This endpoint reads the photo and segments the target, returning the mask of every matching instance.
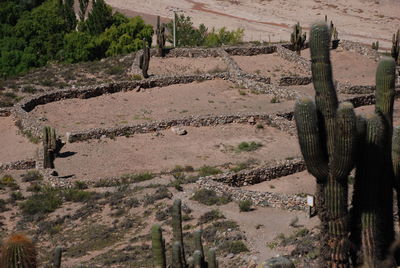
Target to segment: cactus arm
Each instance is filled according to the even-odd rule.
[[[151,230],[152,244],[153,264],[153,268],[166,268],[166,259],[164,241],[163,241],[161,225],[156,224],[154,225],[153,225]]]
[[[332,161],[331,170],[333,176],[338,179],[345,179],[347,184],[347,177],[352,168],[354,167],[355,161],[356,133],[357,134],[356,122],[356,118],[353,106],[351,103],[347,102],[348,103],[341,103],[337,111],[336,118],[335,139],[334,156]]]
[[[193,260],[194,268],[203,268],[203,255],[201,251],[199,250],[195,250],[193,256]]]
[[[172,250],[172,263],[171,267],[174,268],[183,268],[182,255],[182,250],[181,243],[176,241],[176,242],[173,243]]]
[[[62,253],[62,248],[58,246],[57,246],[54,251],[53,266],[53,268],[59,268],[61,267]]]
[[[183,237],[182,226],[181,202],[181,200],[180,199],[176,199],[173,204],[172,213],[172,220],[173,240],[174,242],[178,242],[181,244],[181,248],[182,262],[183,266],[186,266],[185,252],[184,247]]]
[[[395,176],[394,181],[394,185],[397,191],[400,191],[400,127],[396,127],[394,130],[393,134],[392,143],[392,160],[394,176]],[[398,193],[398,194],[400,198],[400,193]]]
[[[338,101],[332,77],[332,71],[329,53],[330,49],[330,34],[329,29],[325,23],[317,23],[312,26],[312,30],[310,36],[310,50],[312,62],[311,66],[314,88],[316,92],[315,97],[317,112],[322,115],[321,122],[322,126],[321,129],[325,129],[325,134],[327,141],[327,150],[330,160],[332,156],[334,144],[335,122],[335,115],[338,105]]]
[[[393,110],[395,90],[395,83],[396,75],[395,73],[396,69],[396,65],[394,59],[387,57],[385,57],[380,60],[377,70],[376,75],[376,99],[375,110],[377,113],[381,113],[384,117],[386,122],[390,128],[392,128],[393,122]]]
[[[295,109],[295,120],[297,128],[299,141],[302,154],[306,163],[308,171],[320,181],[324,180],[328,175],[328,167],[327,158],[325,154],[322,149],[323,147],[320,140],[320,135],[318,127],[317,118],[316,108],[314,102],[310,99],[301,99],[296,102]]]
[[[214,248],[211,248],[210,250],[209,248],[207,261],[208,265],[208,268],[218,268],[218,263],[216,257],[216,253]]]

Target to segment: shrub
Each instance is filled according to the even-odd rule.
[[[202,177],[207,176],[214,175],[222,173],[223,172],[219,169],[214,167],[208,166],[204,166],[199,169],[199,176]]]
[[[42,180],[43,178],[43,177],[39,171],[35,170],[31,170],[25,173],[26,174],[21,175],[21,178],[23,182],[29,182],[33,181]]]
[[[82,190],[87,189],[88,187],[87,183],[83,181],[75,181],[74,186],[75,184],[75,188]]]
[[[257,142],[252,141],[250,142],[242,142],[237,146],[236,151],[239,152],[247,152],[254,151],[258,149],[263,146],[262,144]]]
[[[199,189],[201,190],[197,190],[191,199],[199,202],[206,205],[221,205],[229,203],[231,201],[231,197],[229,196],[218,196],[214,190],[204,189]]]
[[[152,179],[156,176],[155,175],[149,172],[142,172],[144,173],[132,174],[126,174],[122,176],[123,181],[124,180],[128,180],[132,182],[140,182]]]
[[[246,212],[250,211],[253,204],[251,200],[243,200],[238,203],[240,211],[242,212]]]
[[[57,191],[53,188],[45,188],[42,192],[33,194],[27,200],[20,204],[21,209],[24,214],[33,215],[37,214],[50,213],[56,210],[62,204],[62,200]]]
[[[219,219],[226,219],[220,210],[213,209],[213,210],[207,212],[200,217],[198,222],[199,226],[201,224],[203,224],[218,220]]]
[[[89,200],[92,194],[93,193],[77,189],[67,189],[63,191],[63,197],[64,197],[66,201],[77,202],[83,202]]]
[[[248,252],[249,250],[245,244],[241,241],[240,240],[238,241],[227,241],[221,244],[222,245],[218,248],[222,251],[228,252],[229,253],[238,254],[242,252]]]

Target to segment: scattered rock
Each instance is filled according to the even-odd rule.
[[[188,132],[184,129],[180,127],[171,127],[171,131],[176,134],[179,135],[186,135],[187,133]]]
[[[248,120],[248,123],[252,125],[254,125],[256,122],[254,117],[250,117]]]

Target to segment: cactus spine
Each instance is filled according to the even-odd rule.
[[[399,29],[396,34],[393,34],[392,43],[391,55],[394,59],[397,64],[400,64],[400,56],[399,58],[400,50],[400,29]]]
[[[309,172],[317,178],[317,206],[318,214],[321,218],[323,238],[321,254],[323,266],[348,267],[349,251],[347,209],[348,192],[347,179],[348,175],[354,165],[355,140],[356,128],[356,119],[352,103],[343,103],[339,105],[332,77],[332,71],[329,54],[330,44],[330,31],[326,23],[317,23],[312,26],[310,40],[310,46],[312,62],[312,71],[314,87],[316,92],[315,99],[315,105],[312,100],[304,99],[297,101],[295,109],[295,118],[301,150]]]
[[[150,49],[146,40],[144,38],[143,40],[143,53],[140,58],[140,66],[144,78],[148,78],[149,77],[148,73],[150,58]]]
[[[1,251],[1,261],[0,266],[4,268],[36,268],[36,250],[34,245],[32,241],[24,235],[20,234],[13,234],[3,245]]]
[[[152,244],[153,265],[154,268],[166,268],[166,263],[165,246],[162,234],[162,231],[161,226],[156,224],[155,226],[154,224],[151,230]]]
[[[54,251],[53,262],[53,268],[59,268],[61,267],[62,253],[62,248],[59,246],[57,246]]]
[[[291,42],[293,46],[293,48],[297,53],[299,55],[301,54],[301,50],[303,47],[306,40],[306,32],[302,33],[302,27],[301,27],[299,22],[293,26],[293,31],[291,34]]]
[[[157,26],[156,33],[157,37],[158,53],[160,57],[164,57],[164,52],[166,40],[165,31],[165,26],[164,24],[160,25],[160,16],[158,16],[157,19]]]
[[[54,168],[54,164],[55,156],[57,148],[57,138],[55,129],[50,127],[44,127],[43,130],[43,143],[44,163],[43,161],[44,168]]]

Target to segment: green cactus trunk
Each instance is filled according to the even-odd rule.
[[[172,263],[171,267],[174,268],[183,268],[186,266],[183,266],[182,253],[182,247],[180,242],[175,242],[173,243],[172,252]]]
[[[152,244],[153,265],[154,268],[166,268],[166,261],[165,246],[164,241],[162,235],[162,230],[160,225],[156,224],[155,226],[154,224],[151,230]]]
[[[53,268],[59,268],[61,267],[62,253],[62,248],[58,246],[57,246],[54,251],[53,262]]]
[[[210,248],[212,249],[209,249],[207,258],[208,268],[218,268],[218,263],[216,257],[216,252],[214,248]]]
[[[393,59],[394,59],[397,64],[400,64],[400,56],[399,58],[400,50],[400,28],[395,35],[394,33],[393,35],[392,42],[391,55]]]
[[[57,139],[55,129],[50,127],[44,127],[43,130],[43,149],[44,157],[43,164],[44,168],[54,168],[55,152],[56,154],[57,146]]]
[[[312,73],[315,92],[315,103],[311,100],[304,99],[297,101],[295,109],[295,118],[301,150],[309,172],[317,178],[317,210],[320,217],[323,237],[321,253],[321,265],[325,267],[349,267],[348,214],[347,204],[348,200],[348,192],[347,177],[354,165],[354,161],[356,129],[356,119],[352,103],[343,103],[339,105],[332,77],[332,70],[329,53],[330,47],[330,31],[326,23],[317,23],[312,26],[310,41],[310,47],[312,62]]]
[[[148,78],[149,77],[148,73],[150,58],[150,49],[146,40],[144,38],[143,40],[143,53],[141,57],[140,68],[142,69],[142,73],[144,78]]]
[[[23,235],[19,234],[14,234],[4,243],[1,250],[1,254],[0,267],[5,268],[36,268],[36,250],[34,245],[32,241]]]
[[[181,200],[180,199],[176,199],[173,204],[172,213],[172,220],[173,240],[175,242],[179,242],[181,246],[181,254],[182,262],[183,266],[186,266],[185,252],[183,239],[182,224],[181,202]]]
[[[156,32],[158,49],[158,53],[160,57],[164,57],[164,52],[166,40],[165,33],[165,26],[160,24],[160,16],[158,16],[157,19],[157,27]]]

